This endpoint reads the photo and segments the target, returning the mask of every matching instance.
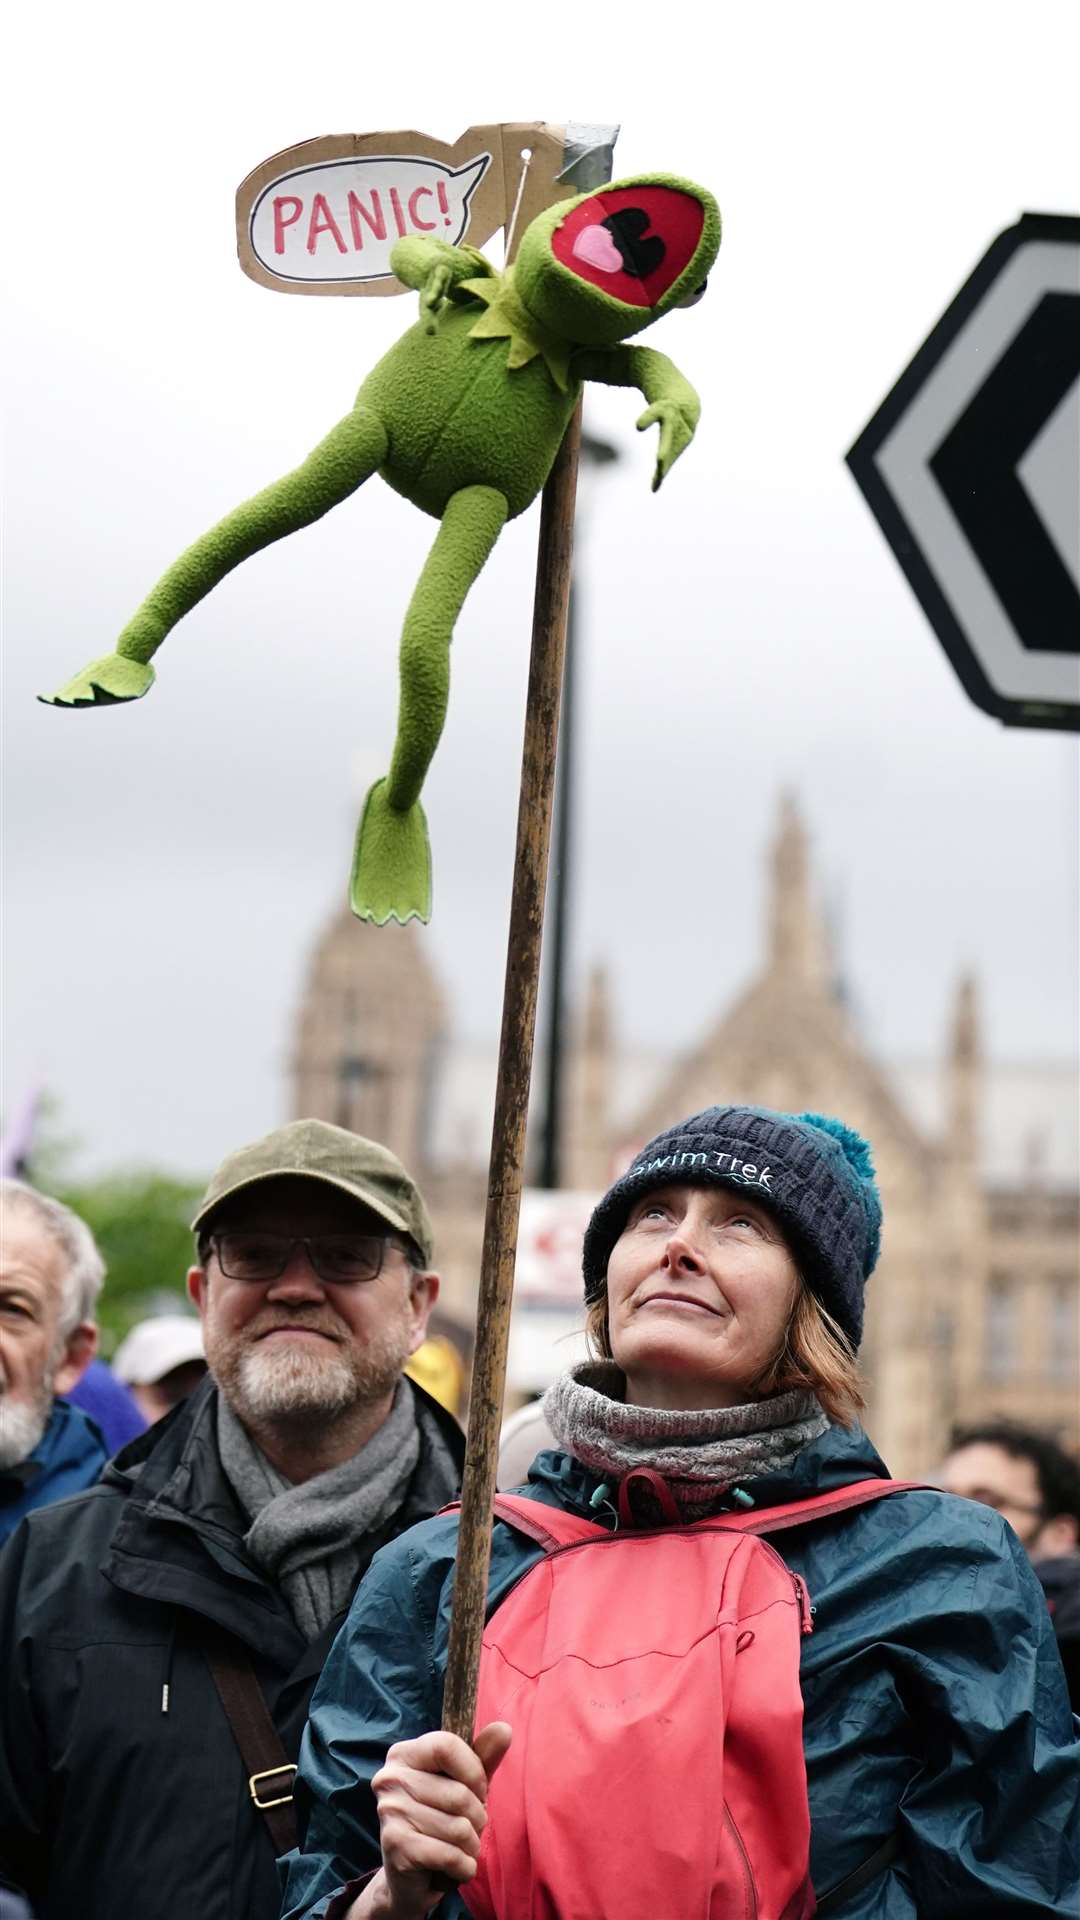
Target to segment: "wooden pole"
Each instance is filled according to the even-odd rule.
[[[581,411],[579,403],[543,492],[519,809],[487,1203],[477,1311],[477,1327],[442,1727],[472,1741],[481,1639],[485,1620],[498,1443],[501,1426],[534,1037],[571,568]]]

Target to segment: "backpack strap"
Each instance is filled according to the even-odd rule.
[[[543,1502],[535,1501],[523,1496],[496,1494],[493,1503],[493,1514],[532,1539],[548,1553],[600,1537],[606,1537],[608,1532],[606,1528]],[[438,1517],[459,1512],[461,1502],[451,1502],[440,1509]]]
[[[899,1856],[899,1842],[895,1832],[865,1860],[841,1881],[817,1898],[816,1915],[823,1915],[869,1885],[883,1873]]]
[[[871,1503],[886,1496],[924,1487],[924,1483],[872,1478],[780,1507],[714,1515],[697,1525],[762,1535],[809,1523]],[[537,1542],[548,1553],[606,1535],[609,1529],[557,1507],[521,1496],[500,1494],[495,1497],[492,1507],[496,1516]],[[459,1512],[459,1501],[440,1508],[440,1515]]]
[[[768,1534],[809,1523],[860,1507],[896,1493],[923,1488],[925,1483],[874,1478],[853,1483],[838,1489],[779,1507],[722,1515],[723,1527],[754,1534]]]
[[[600,1537],[607,1537],[608,1529],[562,1509],[521,1496],[497,1495],[493,1503],[495,1515],[534,1540],[548,1553]]]

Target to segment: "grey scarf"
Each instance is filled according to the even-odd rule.
[[[270,1463],[222,1396],[218,1395],[218,1443],[223,1469],[250,1523],[243,1542],[253,1562],[281,1588],[300,1630],[310,1642],[349,1601],[359,1565],[362,1538],[382,1526],[399,1508],[420,1454],[420,1436],[413,1393],[403,1379],[398,1385],[389,1415],[368,1442],[346,1462],[295,1486]]]
[[[558,1378],[544,1396],[543,1412],[557,1443],[582,1464],[618,1485],[634,1467],[650,1467],[667,1482],[680,1513],[687,1519],[698,1518],[716,1505],[731,1486],[789,1466],[803,1446],[826,1430],[828,1422],[811,1392],[789,1392],[744,1406],[689,1412],[672,1412],[625,1403],[625,1377],[612,1360],[580,1363]]]

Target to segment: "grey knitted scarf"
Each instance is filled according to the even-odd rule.
[[[295,1486],[270,1463],[222,1396],[218,1395],[218,1443],[223,1469],[250,1523],[243,1543],[254,1564],[280,1587],[302,1633],[312,1641],[349,1602],[359,1563],[362,1538],[384,1524],[400,1506],[420,1454],[420,1438],[414,1395],[403,1380],[399,1383],[388,1417],[358,1453],[329,1470]]]
[[[625,1403],[625,1377],[613,1361],[579,1363],[557,1379],[544,1396],[543,1413],[558,1445],[587,1467],[618,1485],[634,1467],[650,1467],[668,1483],[679,1511],[687,1520],[701,1517],[721,1500],[726,1490],[762,1474],[787,1468],[803,1446],[826,1430],[829,1422],[810,1392],[789,1392],[744,1406],[678,1413]]]

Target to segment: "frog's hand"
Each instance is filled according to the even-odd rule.
[[[269,544],[314,522],[358,487],[384,461],[389,441],[380,419],[370,409],[358,406],[315,448],[302,465],[230,513],[182,554],[161,578],[118,638],[115,654],[95,661],[51,696],[52,704],[88,706],[135,698],[147,691],[154,678],[148,663],[171,628],[237,565]]]
[[[397,738],[388,776],[370,791],[358,831],[350,887],[350,904],[355,915],[381,923],[392,917],[402,922],[416,916],[426,920],[430,914],[431,874],[426,825],[418,797],[444,724],[449,688],[449,649],[457,617],[509,514],[507,499],[495,489],[475,485],[461,490],[448,501],[437,535],[410,602],[403,630],[400,657],[401,686]]]
[[[594,380],[613,385],[638,387],[649,405],[636,424],[639,431],[659,422],[661,431],[652,486],[656,492],[675,461],[692,441],[700,416],[700,400],[695,390],[666,355],[647,347],[623,345],[606,350],[581,350],[573,356],[572,373],[584,380]]]
[[[694,434],[694,424],[675,401],[656,401],[636,421],[637,431],[645,431],[653,424],[660,423],[660,434],[651,491],[657,491],[675,461],[691,442]]]
[[[458,287],[463,281],[494,274],[494,270],[484,256],[475,249],[421,236],[408,236],[394,243],[390,257],[391,268],[397,278],[420,293],[420,316],[427,332],[436,332],[439,313],[445,301],[456,296]]]
[[[111,653],[91,663],[51,695],[38,695],[45,704],[72,707],[116,704],[137,699],[149,691],[155,677],[153,668],[147,664]]]

